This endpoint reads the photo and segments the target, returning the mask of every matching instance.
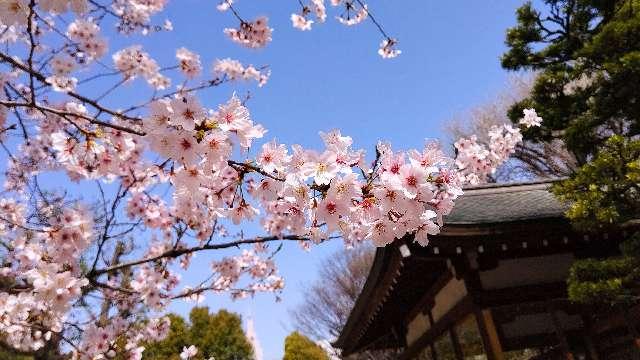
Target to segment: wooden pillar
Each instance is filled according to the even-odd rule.
[[[429,322],[431,328],[433,327],[435,322],[433,316],[432,312],[433,304],[431,304],[428,309],[427,313]],[[429,344],[429,346],[431,351],[432,357],[434,360],[438,360],[438,355],[435,349],[435,347],[433,341]]]
[[[477,309],[475,312],[479,330],[483,341],[484,347],[488,360],[504,360],[504,356],[495,325],[490,309]]]
[[[640,333],[634,323],[634,320],[630,312],[628,307],[624,305],[619,305],[627,328],[634,342],[636,349],[636,353],[640,353]]]
[[[460,344],[459,339],[455,330],[455,326],[449,330],[450,337],[453,345],[454,350],[457,360],[464,360],[464,357],[462,349]]]
[[[595,335],[593,331],[593,321],[592,323],[591,315],[583,311],[581,316],[584,326],[583,333],[584,331],[584,340],[587,352],[590,360],[600,360],[598,353],[597,346],[595,342],[594,344],[594,339]]]
[[[556,312],[555,308],[551,302],[548,306],[548,311],[552,319],[553,326],[557,339],[559,342],[560,348],[566,360],[574,360],[574,355],[570,352],[570,348],[567,339],[563,330],[559,319]]]

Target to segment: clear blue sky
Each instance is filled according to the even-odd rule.
[[[346,29],[331,17],[310,32],[301,32],[292,28],[289,15],[300,8],[296,0],[259,1],[238,0],[237,7],[243,17],[251,19],[258,15],[268,15],[274,31],[272,43],[265,49],[253,50],[242,48],[226,39],[222,32],[223,27],[238,26],[231,13],[220,13],[215,10],[216,0],[169,0],[168,10],[155,19],[160,23],[168,16],[176,31],[147,37],[135,36],[124,39],[110,39],[110,52],[130,43],[140,43],[162,64],[174,63],[175,48],[184,46],[200,54],[208,72],[213,59],[229,57],[257,65],[269,65],[272,71],[270,82],[263,88],[241,85],[225,86],[205,92],[200,100],[210,108],[226,100],[235,89],[243,94],[250,89],[252,97],[248,104],[254,119],[268,128],[267,139],[277,138],[279,142],[314,147],[320,144],[318,132],[338,128],[354,138],[355,146],[372,152],[379,139],[389,140],[398,148],[421,147],[425,138],[444,138],[443,125],[452,116],[488,99],[505,85],[508,74],[500,68],[499,59],[504,50],[505,30],[515,23],[515,10],[523,0],[476,0],[426,1],[370,0],[370,8],[390,35],[399,39],[402,56],[385,61],[376,54],[381,36],[370,22]],[[233,302],[226,296],[208,295],[205,304],[213,310],[224,308],[246,315],[252,314],[266,360],[282,359],[284,338],[293,329],[287,312],[301,301],[300,288],[315,279],[318,262],[330,253],[341,249],[341,241],[311,249],[307,254],[291,243],[276,257],[279,268],[286,281],[282,302],[276,303],[272,295],[260,295],[254,299]],[[198,254],[189,273],[185,277],[185,283],[193,283],[210,272],[211,254]],[[109,101],[121,105],[144,84],[138,80],[121,95],[109,97]],[[182,314],[187,314],[192,304],[181,302],[173,305],[172,310]],[[259,229],[251,228],[247,232],[255,233]]]

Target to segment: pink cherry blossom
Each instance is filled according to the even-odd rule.
[[[402,52],[401,50],[394,48],[397,44],[397,40],[388,38],[381,42],[379,48],[378,53],[381,57],[385,59],[394,58],[401,54]]]
[[[69,24],[67,31],[67,36],[78,44],[78,48],[85,54],[88,59],[97,59],[103,57],[107,50],[107,42],[100,34],[100,27],[90,20],[83,20],[79,19]]]
[[[226,58],[228,59],[216,60],[213,67],[214,74],[218,76],[225,76],[232,80],[253,80],[257,81],[260,87],[266,84],[270,75],[270,71],[266,70],[258,70],[252,65],[244,66],[239,61]]]
[[[241,22],[240,27],[236,29],[234,28],[228,28],[224,29],[224,33],[233,41],[248,48],[259,48],[263,47],[272,40],[271,36],[273,29],[268,26],[268,17],[260,17],[251,22]]]
[[[542,118],[538,116],[535,110],[536,109],[524,109],[523,112],[524,118],[520,119],[519,124],[523,125],[527,128],[532,127],[536,127],[540,126],[542,122]]]
[[[276,143],[274,139],[270,142],[266,143],[262,146],[262,151],[258,157],[257,163],[261,168],[267,172],[282,172],[290,157],[287,154],[287,150],[285,145]]]
[[[183,47],[184,48],[179,48],[176,52],[176,58],[178,59],[180,68],[187,78],[193,78],[197,76],[201,73],[202,67],[199,55],[196,54]]]
[[[191,359],[197,355],[198,351],[198,350],[193,344],[188,347],[185,346],[180,354],[180,359],[182,360],[186,360]]]
[[[112,55],[115,66],[123,75],[126,80],[132,80],[139,76],[144,77],[151,86],[160,90],[165,89],[170,85],[170,80],[161,74],[159,65],[149,55],[149,54],[143,51],[141,46],[132,46],[116,52],[113,56]]]
[[[292,14],[291,19],[293,27],[303,31],[310,30],[311,30],[311,25],[312,25],[314,21],[309,19],[307,19],[303,16],[296,14]]]

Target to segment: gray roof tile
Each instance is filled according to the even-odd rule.
[[[465,188],[464,193],[457,201],[451,214],[444,218],[445,224],[488,224],[557,217],[562,216],[567,207],[562,203],[549,191],[553,181],[506,184],[494,184]]]

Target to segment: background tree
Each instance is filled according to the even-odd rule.
[[[1,346],[0,349],[0,360],[33,360],[34,358],[33,356],[29,355],[22,355],[18,353],[13,349],[7,346]]]
[[[304,301],[295,309],[290,312],[295,326],[300,332],[318,340],[331,340],[337,338],[344,325],[367,278],[375,253],[375,248],[367,245],[362,245],[345,251],[339,251],[325,258],[320,266],[320,270],[317,279],[312,285],[305,288],[303,294]]]
[[[251,345],[246,337],[241,325],[241,317],[237,314],[229,312],[223,309],[214,314],[209,313],[208,307],[196,307],[191,310],[188,324],[182,317],[170,313],[171,325],[169,334],[163,341],[147,344],[142,358],[146,360],[152,360],[179,359],[179,355],[183,347],[193,345],[199,349],[196,359],[207,359],[211,357],[220,360],[236,360],[253,359],[253,351]]]
[[[609,227],[624,227],[634,224],[640,213],[638,162],[640,101],[638,87],[640,80],[640,1],[550,0],[544,10],[534,9],[530,2],[524,5],[517,11],[518,24],[507,32],[507,44],[509,49],[502,58],[503,67],[513,70],[537,70],[538,74],[530,95],[515,104],[508,113],[512,121],[518,121],[518,112],[527,107],[536,107],[544,120],[541,127],[527,130],[524,134],[527,140],[541,142],[561,139],[580,165],[569,178],[555,186],[554,191],[561,199],[570,201],[572,205],[567,214],[576,226],[585,230],[597,230]],[[637,271],[627,271],[637,267],[637,234],[624,243],[622,259],[602,261],[593,260],[579,261],[574,265],[569,280],[570,297],[575,301],[616,303],[636,299],[638,283]]]
[[[330,342],[338,337],[348,318],[368,276],[375,254],[375,247],[366,244],[362,244],[347,251],[340,251],[332,254],[323,260],[318,277],[312,285],[304,289],[303,294],[304,301],[291,311],[291,315],[294,325],[299,332],[308,336],[317,341],[325,343],[329,349]],[[375,358],[380,360],[397,358],[397,352],[384,350],[370,350],[349,356],[350,360]]]
[[[488,145],[490,140],[487,135],[491,127],[506,124],[512,122],[507,114],[509,109],[517,102],[529,96],[535,79],[535,73],[510,77],[504,89],[484,103],[478,105],[463,113],[455,115],[447,123],[445,127],[451,144],[461,138],[468,138],[473,135],[477,136],[479,142]],[[561,139],[551,139],[547,141],[525,141],[517,147],[512,159],[501,166],[486,180],[490,182],[498,182],[521,181],[527,179],[561,177],[568,176],[576,168],[576,162],[572,154],[568,152]]]
[[[329,360],[328,356],[324,350],[310,339],[296,331],[287,336],[285,340],[285,352],[283,360]]]

